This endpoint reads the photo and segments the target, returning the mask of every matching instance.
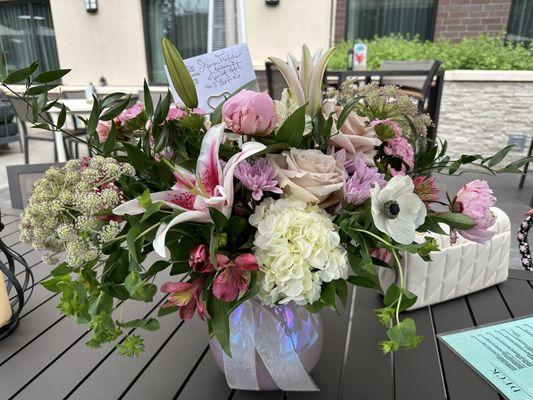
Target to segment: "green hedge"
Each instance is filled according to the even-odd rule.
[[[441,39],[434,41],[422,41],[417,38],[411,39],[399,36],[376,38],[370,41],[365,41],[368,45],[368,52],[367,59],[368,69],[378,69],[381,60],[418,60],[437,59],[443,61],[443,68],[448,69],[515,70],[533,70],[533,48],[529,49],[520,44],[505,44],[501,37],[493,37],[482,35],[474,38],[464,38],[459,42],[452,42],[448,40]],[[328,65],[328,69],[347,69],[347,55],[349,48],[353,46],[353,42],[342,42],[336,45],[336,50]]]

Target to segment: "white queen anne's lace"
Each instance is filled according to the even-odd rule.
[[[292,196],[274,201],[271,197],[261,203],[249,220],[250,224],[257,227],[254,243],[254,254],[261,267],[259,277],[260,292],[259,297],[262,302],[271,305],[277,303],[283,304],[292,300],[300,305],[311,304],[320,298],[321,283],[339,279],[347,279],[348,267],[346,253],[340,244],[340,237],[330,216],[318,206],[306,203]]]

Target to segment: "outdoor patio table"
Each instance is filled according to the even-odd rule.
[[[93,100],[79,99],[62,99],[61,102],[70,110],[69,113],[84,116],[90,114],[93,104]],[[57,148],[58,162],[66,162],[66,154],[63,140],[61,132],[54,130],[55,147]],[[53,108],[48,111],[54,123],[56,123],[61,109]]]
[[[376,343],[385,336],[384,328],[376,321],[373,310],[381,306],[381,298],[373,291],[358,287],[341,316],[327,310],[322,313],[325,329],[324,350],[318,365],[312,375],[321,392],[309,393],[253,392],[235,391],[228,388],[223,375],[217,368],[208,350],[206,324],[197,319],[183,323],[176,315],[162,318],[159,332],[141,332],[145,339],[145,350],[139,358],[130,359],[120,356],[111,344],[94,351],[85,345],[89,335],[86,328],[59,314],[56,308],[59,296],[37,285],[31,298],[24,309],[19,328],[0,344],[0,399],[37,400],[77,399],[81,400],[146,399],[183,399],[192,400],[295,399],[420,400],[452,399],[485,400],[501,399],[497,392],[453,353],[437,341],[435,334],[533,314],[533,273],[511,269],[509,280],[495,287],[441,304],[421,309],[407,314],[415,320],[419,333],[426,337],[418,348],[385,356],[380,353]],[[37,282],[47,277],[51,268],[40,263],[40,254],[19,241],[17,212],[3,210],[3,222],[7,225],[2,235],[4,241],[23,254],[33,269]],[[154,315],[164,298],[162,294],[158,294],[155,303],[137,303],[125,308],[126,319]]]

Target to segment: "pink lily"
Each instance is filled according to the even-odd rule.
[[[231,157],[224,166],[218,155],[220,145],[225,138],[224,125],[220,124],[210,128],[204,137],[194,174],[179,166],[174,166],[174,174],[176,178],[176,184],[170,190],[150,194],[153,202],[162,201],[165,206],[182,212],[167,224],[162,223],[159,227],[153,245],[155,252],[163,257],[167,257],[167,251],[165,247],[165,239],[169,229],[178,224],[186,222],[211,222],[209,208],[216,208],[228,217],[230,216],[233,203],[234,193],[233,181],[235,169],[240,162],[264,149],[264,145],[257,142],[247,142],[243,144],[240,152]],[[117,215],[129,214],[134,215],[144,213],[145,209],[141,206],[138,198],[124,203],[114,209],[113,213]]]
[[[240,292],[246,290],[249,284],[249,280],[247,272],[260,269],[256,259],[252,254],[247,253],[239,256],[232,260],[222,254],[217,254],[217,263],[219,272],[213,282],[212,287],[213,295],[220,299],[228,302],[237,299]]]
[[[168,300],[165,304],[162,305],[163,308],[168,307],[178,306],[180,317],[185,320],[191,319],[196,310],[201,319],[209,319],[210,317],[201,297],[201,293],[205,282],[205,278],[201,277],[193,282],[167,282],[161,286],[161,291],[165,293],[169,293]]]

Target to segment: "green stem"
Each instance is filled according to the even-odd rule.
[[[391,251],[395,260],[397,264],[398,271],[400,283],[400,288],[404,290],[404,281],[403,270],[401,262],[395,249],[391,249]],[[396,310],[396,320],[398,324],[400,323],[399,316],[399,312],[403,294],[402,290],[398,299]]]
[[[139,234],[135,240],[137,241],[137,240],[145,235],[154,229],[158,227],[161,223],[162,222],[158,222],[158,223],[148,228],[144,231]]]

